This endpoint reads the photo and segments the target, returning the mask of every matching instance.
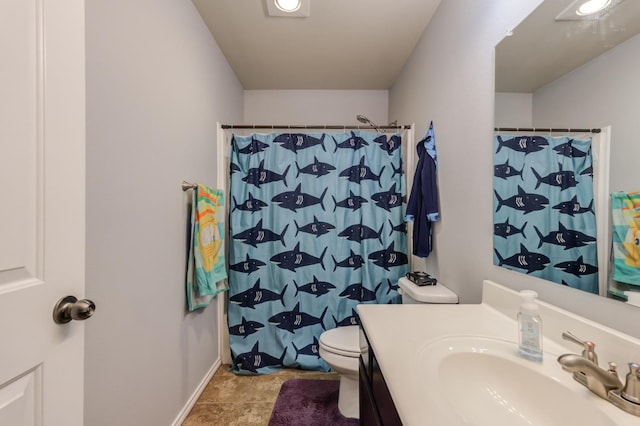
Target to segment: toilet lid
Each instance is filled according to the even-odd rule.
[[[423,303],[432,304],[454,304],[458,303],[458,295],[440,283],[429,286],[419,286],[412,282],[407,277],[401,277],[398,282],[399,287],[415,300]]]
[[[359,326],[345,326],[329,330],[322,333],[320,337],[320,344],[327,350],[331,352],[336,352],[348,356],[358,357],[360,355],[359,336]]]

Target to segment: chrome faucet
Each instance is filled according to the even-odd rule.
[[[602,398],[609,401],[617,407],[636,416],[640,416],[640,364],[634,363],[629,363],[629,372],[626,376],[626,383],[623,385],[618,376],[615,363],[609,363],[609,370],[598,367],[594,342],[582,341],[570,333],[566,332],[562,336],[567,340],[583,345],[584,349],[582,355],[572,354],[565,354],[558,357],[558,361],[564,370],[573,373],[574,379]]]
[[[622,390],[623,385],[619,379],[615,370],[605,370],[599,367],[591,361],[579,355],[573,354],[564,354],[559,357],[558,360],[564,370],[574,373],[582,373],[585,378],[585,382],[579,379],[575,379],[590,390],[602,398],[607,399],[609,391],[614,390]]]

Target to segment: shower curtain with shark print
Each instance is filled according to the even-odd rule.
[[[499,135],[494,138],[494,264],[593,293],[598,293],[598,274],[596,242],[596,222],[594,206],[593,169],[591,138],[580,140],[567,137],[525,136],[505,136]]]
[[[228,320],[233,371],[239,374],[263,374],[285,367],[327,371],[328,367],[319,356],[319,337],[324,330],[360,323],[355,307],[360,303],[400,303],[397,280],[406,274],[408,267],[406,227],[403,221],[405,206],[405,187],[401,159],[401,136],[356,131],[340,133],[279,133],[232,137],[230,198],[229,297]]]

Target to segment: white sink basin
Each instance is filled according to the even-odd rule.
[[[571,374],[562,370],[556,360],[558,355],[546,351],[544,362],[540,364],[523,359],[517,355],[517,346],[515,342],[474,336],[453,336],[434,341],[421,348],[419,357],[422,367],[426,369],[425,381],[430,391],[426,398],[431,398],[442,415],[456,423],[475,425],[602,425],[602,426],[617,424],[594,404],[594,395],[572,380]]]

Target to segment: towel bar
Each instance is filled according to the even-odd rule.
[[[198,186],[198,184],[191,183],[184,181],[183,181],[181,185],[182,190],[185,191],[192,189],[196,189]]]

